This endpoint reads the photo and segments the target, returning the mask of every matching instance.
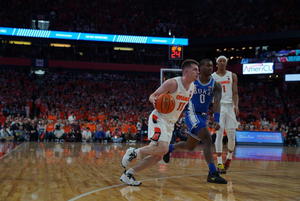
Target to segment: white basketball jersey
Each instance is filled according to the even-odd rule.
[[[219,76],[215,71],[212,75],[213,79],[222,85],[222,98],[220,102],[221,103],[233,103],[233,96],[232,87],[233,81],[232,76],[232,72],[231,72],[227,70],[226,74],[223,76]]]
[[[191,83],[189,88],[187,91],[184,87],[181,80],[181,77],[176,77],[172,79],[174,79],[176,80],[178,85],[177,89],[174,93],[170,94],[174,99],[175,101],[175,106],[174,110],[170,113],[166,114],[163,114],[159,112],[155,109],[155,113],[158,114],[164,118],[167,122],[172,123],[176,123],[186,105],[187,105],[189,101],[192,97],[194,92],[194,83]]]

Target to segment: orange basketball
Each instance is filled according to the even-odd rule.
[[[162,94],[158,96],[155,106],[156,108],[160,113],[167,114],[173,111],[175,107],[175,101],[173,97],[171,95],[167,94]]]

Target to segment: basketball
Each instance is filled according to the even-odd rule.
[[[167,94],[162,94],[158,96],[155,106],[156,108],[160,113],[167,114],[173,111],[175,107],[175,101],[173,97],[171,95]]]

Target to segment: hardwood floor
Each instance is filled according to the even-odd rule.
[[[228,185],[207,183],[206,181],[208,170],[200,145],[194,152],[182,151],[172,152],[170,163],[160,162],[151,168],[136,174],[136,179],[143,181],[140,187],[127,186],[120,181],[123,169],[120,163],[122,157],[129,145],[124,144],[66,143],[50,143],[27,142],[19,144],[8,142],[0,144],[0,200],[33,200],[41,201],[70,200],[130,200],[134,201],[155,200],[167,201],[172,200],[184,201],[217,200],[300,200],[300,170],[300,148],[284,147],[260,147],[238,146],[229,170],[224,177],[229,181]],[[129,146],[140,147],[139,144]],[[139,158],[131,163],[138,162]]]

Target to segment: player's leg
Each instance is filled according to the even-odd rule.
[[[124,170],[124,172],[120,179],[123,182],[129,185],[139,186],[142,182],[136,180],[133,176],[134,174],[152,166],[158,163],[162,158],[164,153],[160,154],[162,155],[150,155],[146,157],[141,160],[131,168],[128,171]],[[168,148],[168,142],[161,141],[156,145],[150,145],[148,146],[155,147],[162,150],[164,149],[167,150]]]
[[[216,169],[216,167],[214,163],[213,154],[211,146],[212,146],[212,141],[211,136],[207,128],[208,127],[202,127],[198,132],[198,133],[197,137],[201,139],[204,145],[203,150],[205,159],[209,168],[209,172],[208,176],[207,181],[208,182],[216,183],[227,184],[227,182],[224,178],[220,177],[219,173]]]
[[[202,128],[206,126],[206,124],[202,121],[201,123],[201,115],[196,113],[192,111],[187,111],[185,121],[186,119],[186,123],[189,129],[188,137],[187,141],[183,141],[176,144],[170,144],[169,147],[169,151],[163,158],[164,162],[168,163],[170,159],[170,153],[175,150],[188,150],[192,151],[196,147],[200,140],[197,136],[197,132]]]
[[[145,158],[140,161],[126,172],[126,169],[120,179],[125,183],[132,185],[139,185],[142,183],[134,179],[133,174],[151,166],[157,163],[168,151],[168,146],[172,136],[173,124],[168,124],[160,120],[153,113],[149,116],[151,117],[155,116],[152,121],[149,117],[148,128],[148,137],[151,141],[150,145],[137,149],[131,148],[127,149],[126,153],[122,159],[122,165],[125,169],[133,159],[137,157],[137,155],[147,154],[151,156]]]
[[[228,110],[227,117],[226,121],[225,128],[227,134],[228,140],[228,151],[224,165],[224,166],[226,170],[228,169],[231,162],[233,153],[235,146],[236,128],[237,128],[239,124],[236,120],[236,118],[233,107],[229,107]]]
[[[226,171],[223,164],[222,154],[223,148],[223,133],[226,119],[225,116],[226,115],[224,111],[224,109],[225,109],[223,104],[221,104],[220,120],[219,125],[220,123],[220,129],[216,132],[216,136],[215,147],[217,155],[218,171],[222,174],[226,173]]]

